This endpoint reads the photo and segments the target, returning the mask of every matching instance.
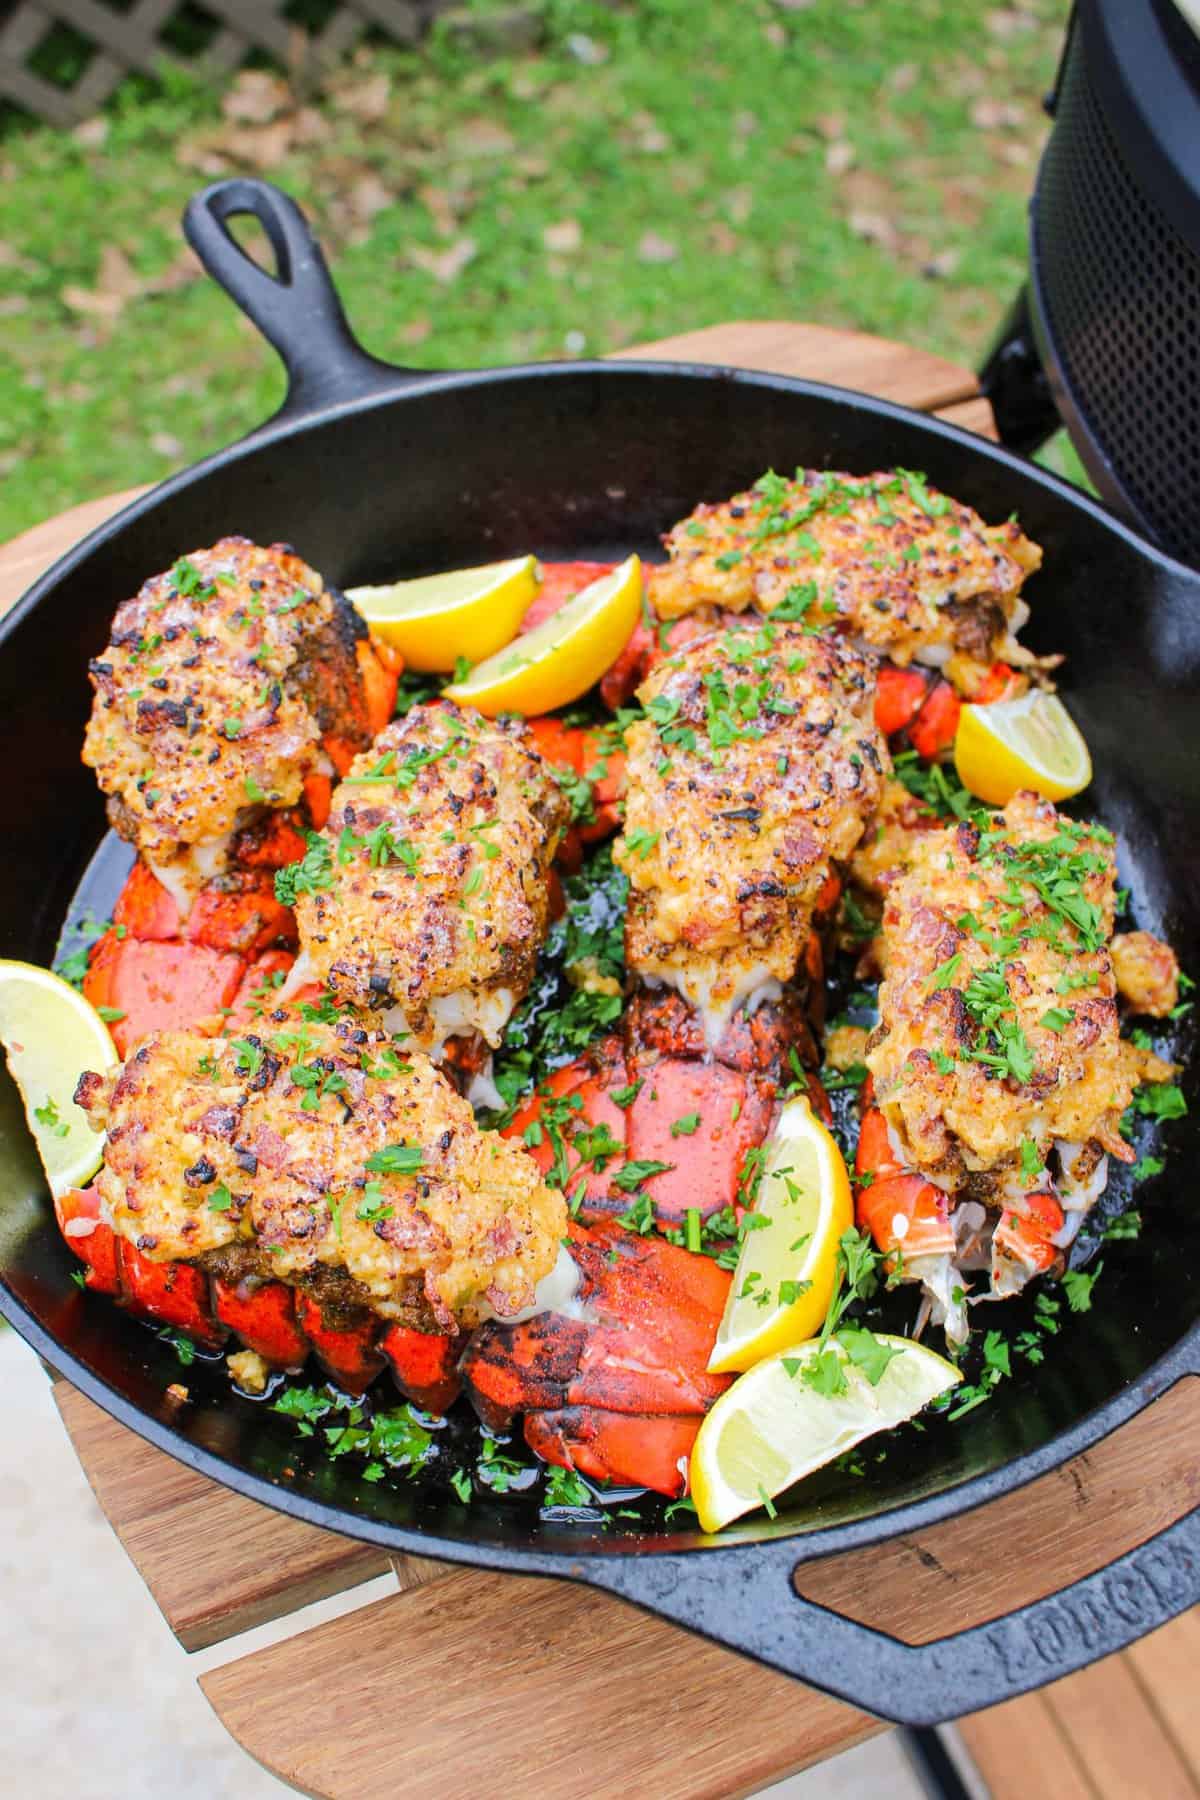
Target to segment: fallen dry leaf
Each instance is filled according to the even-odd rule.
[[[71,310],[98,322],[101,327],[112,329],[129,301],[169,293],[199,278],[203,273],[200,263],[188,246],[182,247],[165,269],[153,277],[140,277],[122,250],[116,245],[108,244],[102,250],[94,289],[85,289],[73,283],[63,287],[60,298]]]
[[[142,293],[147,295],[168,294],[204,277],[204,272],[199,260],[189,246],[184,245],[162,272],[142,285]]]
[[[984,97],[973,102],[969,109],[970,123],[978,129],[1016,128],[1024,125],[1026,116],[1024,110],[1020,105],[1013,102]]]
[[[109,121],[103,116],[97,115],[76,126],[71,134],[73,140],[85,148],[94,149],[102,147],[106,141],[109,133]]]
[[[286,158],[292,145],[293,129],[290,119],[281,118],[272,123],[260,126],[248,126],[223,134],[221,145],[224,152],[236,162],[258,170],[277,168]]]
[[[1018,141],[1007,140],[997,143],[996,154],[1001,161],[1013,167],[1026,167],[1033,161],[1033,152],[1028,144]]]
[[[1016,9],[1004,8],[989,12],[985,17],[985,26],[990,34],[1004,40],[1009,40],[1033,28],[1036,24],[1036,18],[1030,13]]]
[[[740,138],[747,138],[753,135],[759,130],[760,122],[758,115],[746,109],[742,109],[734,114],[732,122],[734,134]]]
[[[120,247],[110,243],[102,248],[94,289],[85,289],[71,283],[62,289],[61,298],[74,311],[102,321],[115,322],[129,300],[141,294],[145,285]]]
[[[261,125],[269,123],[291,107],[293,98],[289,85],[279,75],[263,70],[245,69],[235,76],[222,97],[221,110],[225,117],[242,124]]]
[[[852,144],[845,140],[837,140],[827,145],[824,159],[826,170],[834,176],[846,173],[856,162],[856,153]]]
[[[458,226],[458,212],[451,195],[447,190],[430,186],[423,186],[416,191],[416,198],[426,209],[439,236],[452,237]]]
[[[708,228],[705,237],[707,246],[716,254],[722,256],[732,256],[741,248],[741,241],[731,227],[723,221],[717,221]]]
[[[922,273],[932,278],[947,278],[954,274],[961,260],[961,254],[958,250],[948,249],[934,255],[923,265]]]
[[[545,248],[555,253],[568,254],[578,250],[582,243],[582,231],[578,221],[574,219],[567,219],[544,227],[542,234],[542,241]]]
[[[847,123],[846,115],[842,113],[818,115],[814,120],[814,124],[818,132],[827,142],[841,139],[844,135]]]
[[[763,36],[766,42],[773,48],[780,49],[786,48],[789,41],[787,29],[777,22],[771,22],[763,27]]]
[[[674,261],[678,256],[678,248],[676,244],[653,231],[648,231],[641,236],[637,248],[637,256],[641,262],[653,264],[664,264]]]
[[[395,203],[395,197],[390,189],[376,173],[368,172],[359,177],[349,188],[345,197],[349,209],[361,222],[368,223],[377,215]]]
[[[24,256],[7,242],[0,240],[0,269],[7,269],[29,274],[39,273],[39,264]]]
[[[175,146],[175,159],[180,166],[191,169],[210,178],[219,177],[228,173],[231,165],[230,159],[214,148],[210,142],[197,142],[184,139]]]
[[[726,191],[722,197],[723,206],[733,224],[744,225],[749,219],[754,207],[754,192],[751,186],[741,186]]]
[[[381,71],[365,81],[347,85],[339,83],[330,87],[327,94],[328,103],[334,111],[348,114],[365,122],[379,121],[386,115],[391,92],[390,77]]]
[[[896,248],[899,243],[899,233],[888,215],[860,210],[854,210],[849,213],[847,222],[854,235],[866,241],[876,243],[886,248]]]
[[[165,432],[151,434],[149,441],[150,446],[157,454],[170,459],[177,459],[184,454],[185,447],[182,441],[173,435]]]
[[[313,106],[305,106],[297,109],[291,116],[291,123],[294,142],[299,145],[315,144],[327,140],[330,135],[331,127],[328,121],[319,109]]]
[[[888,78],[887,84],[894,93],[902,93],[910,90],[916,83],[919,78],[919,68],[917,64],[909,62],[897,65]]]
[[[506,154],[514,150],[516,140],[504,126],[485,117],[478,117],[464,122],[454,134],[454,145],[469,155],[493,156]]]
[[[442,252],[416,247],[409,250],[408,257],[410,262],[444,285],[453,282],[477,253],[477,243],[471,238],[465,235]]]
[[[402,327],[399,334],[400,340],[407,345],[416,345],[428,339],[432,332],[433,327],[430,319],[422,316],[412,320]]]

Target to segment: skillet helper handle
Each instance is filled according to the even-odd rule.
[[[1196,1509],[1139,1547],[1065,1589],[997,1619],[920,1646],[910,1645],[799,1596],[791,1582],[797,1566],[795,1547],[786,1539],[686,1556],[646,1556],[588,1566],[586,1580],[890,1721],[913,1726],[932,1726],[1018,1696],[1120,1650],[1200,1601],[1200,1509]]]
[[[421,372],[382,362],[363,349],[351,330],[322,253],[299,206],[283,191],[262,180],[237,178],[216,182],[192,197],[184,213],[183,232],[209,275],[223,288],[278,352],[288,373],[288,394],[272,424],[294,420],[347,401],[395,390],[421,378]],[[250,215],[262,225],[274,254],[275,273],[267,272],[244,250],[228,228],[229,219]]]

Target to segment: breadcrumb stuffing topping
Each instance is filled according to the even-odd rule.
[[[400,1050],[388,1036],[345,1019],[329,1024],[280,1012],[261,1031],[222,1041],[186,1032],[163,1032],[145,1038],[121,1069],[108,1076],[84,1075],[78,1095],[96,1130],[107,1130],[104,1163],[95,1184],[113,1228],[153,1261],[206,1258],[208,1266],[299,1284],[334,1270],[350,1280],[349,1295],[384,1317],[442,1332],[531,1305],[535,1285],[554,1265],[568,1216],[562,1194],[547,1185],[521,1144],[480,1129],[470,1106],[425,1056]]]
[[[720,504],[703,503],[665,535],[670,565],[656,574],[651,594],[660,617],[671,620],[698,609],[754,610],[823,627],[835,626],[903,665],[914,659],[943,664],[954,654],[966,673],[970,664],[982,669],[998,658],[1023,659],[1010,634],[1022,623],[1018,607],[1022,584],[1041,564],[1042,554],[1013,521],[989,527],[973,509],[941,493],[914,471],[897,470],[856,477],[837,472],[799,469],[791,480],[769,471],[752,488]]]

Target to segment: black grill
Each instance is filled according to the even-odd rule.
[[[1054,118],[1031,207],[1030,276],[980,374],[1003,441],[1029,454],[1064,422],[1087,470],[1104,498],[1165,549],[1200,567],[1200,38],[1173,0],[1077,0],[1054,93],[1047,103]]]
[[[1191,562],[1200,562],[1200,260],[1139,185],[1090,85],[1080,35],[1077,31],[1064,66],[1054,129],[1042,163],[1033,215],[1033,267],[1043,330],[1052,344],[1067,384],[1131,509],[1160,541]]]

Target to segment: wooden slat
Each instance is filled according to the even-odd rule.
[[[482,1788],[527,1784],[540,1800],[716,1800],[747,1793],[867,1736],[877,1726],[863,1715],[605,1596],[553,1581],[460,1572],[415,1593],[381,1601],[203,1676],[200,1685],[229,1730],[259,1761],[304,1792],[346,1800],[393,1800],[402,1795],[453,1800]]]
[[[1137,1800],[1137,1796],[1193,1796],[1200,1792],[1200,1709],[1196,1706],[1200,1671],[1200,1613],[1182,1615],[1127,1651],[1029,1696],[959,1721],[957,1731],[995,1800],[1028,1800],[1031,1770],[1037,1772],[1037,1792],[1057,1800]]]
[[[934,354],[912,349],[872,335],[789,321],[737,321],[667,338],[618,353],[621,358],[642,358],[713,363],[793,375],[857,389],[925,411],[933,411],[977,396],[979,386],[973,373]]]
[[[0,615],[62,555],[82,538],[147,489],[143,486],[85,501],[58,515],[33,527],[0,547]]]
[[[988,1789],[991,1800],[1066,1800],[1098,1800],[1098,1792],[1088,1777],[1043,1690],[959,1721],[956,1729]]]
[[[1022,1606],[1082,1576],[1140,1544],[1191,1510],[1200,1498],[1200,1380],[1188,1377],[1145,1411],[1082,1456],[964,1518],[872,1548],[802,1566],[795,1583],[805,1597],[913,1643],[926,1643],[952,1629],[965,1629]]]
[[[976,397],[937,409],[936,416],[989,439],[996,440],[998,436],[990,401],[980,394]]]
[[[97,1498],[175,1634],[187,1649],[196,1650],[387,1572],[390,1564],[384,1552],[266,1510],[183,1466],[122,1427],[65,1381],[54,1384],[55,1401]]]
[[[1126,1653],[1126,1659],[1196,1781],[1200,1782],[1200,1612],[1193,1610],[1140,1641]]]
[[[1065,1679],[1046,1691],[1046,1701],[1100,1800],[1197,1800],[1200,1789],[1161,1725],[1125,1658],[1117,1655]]]

